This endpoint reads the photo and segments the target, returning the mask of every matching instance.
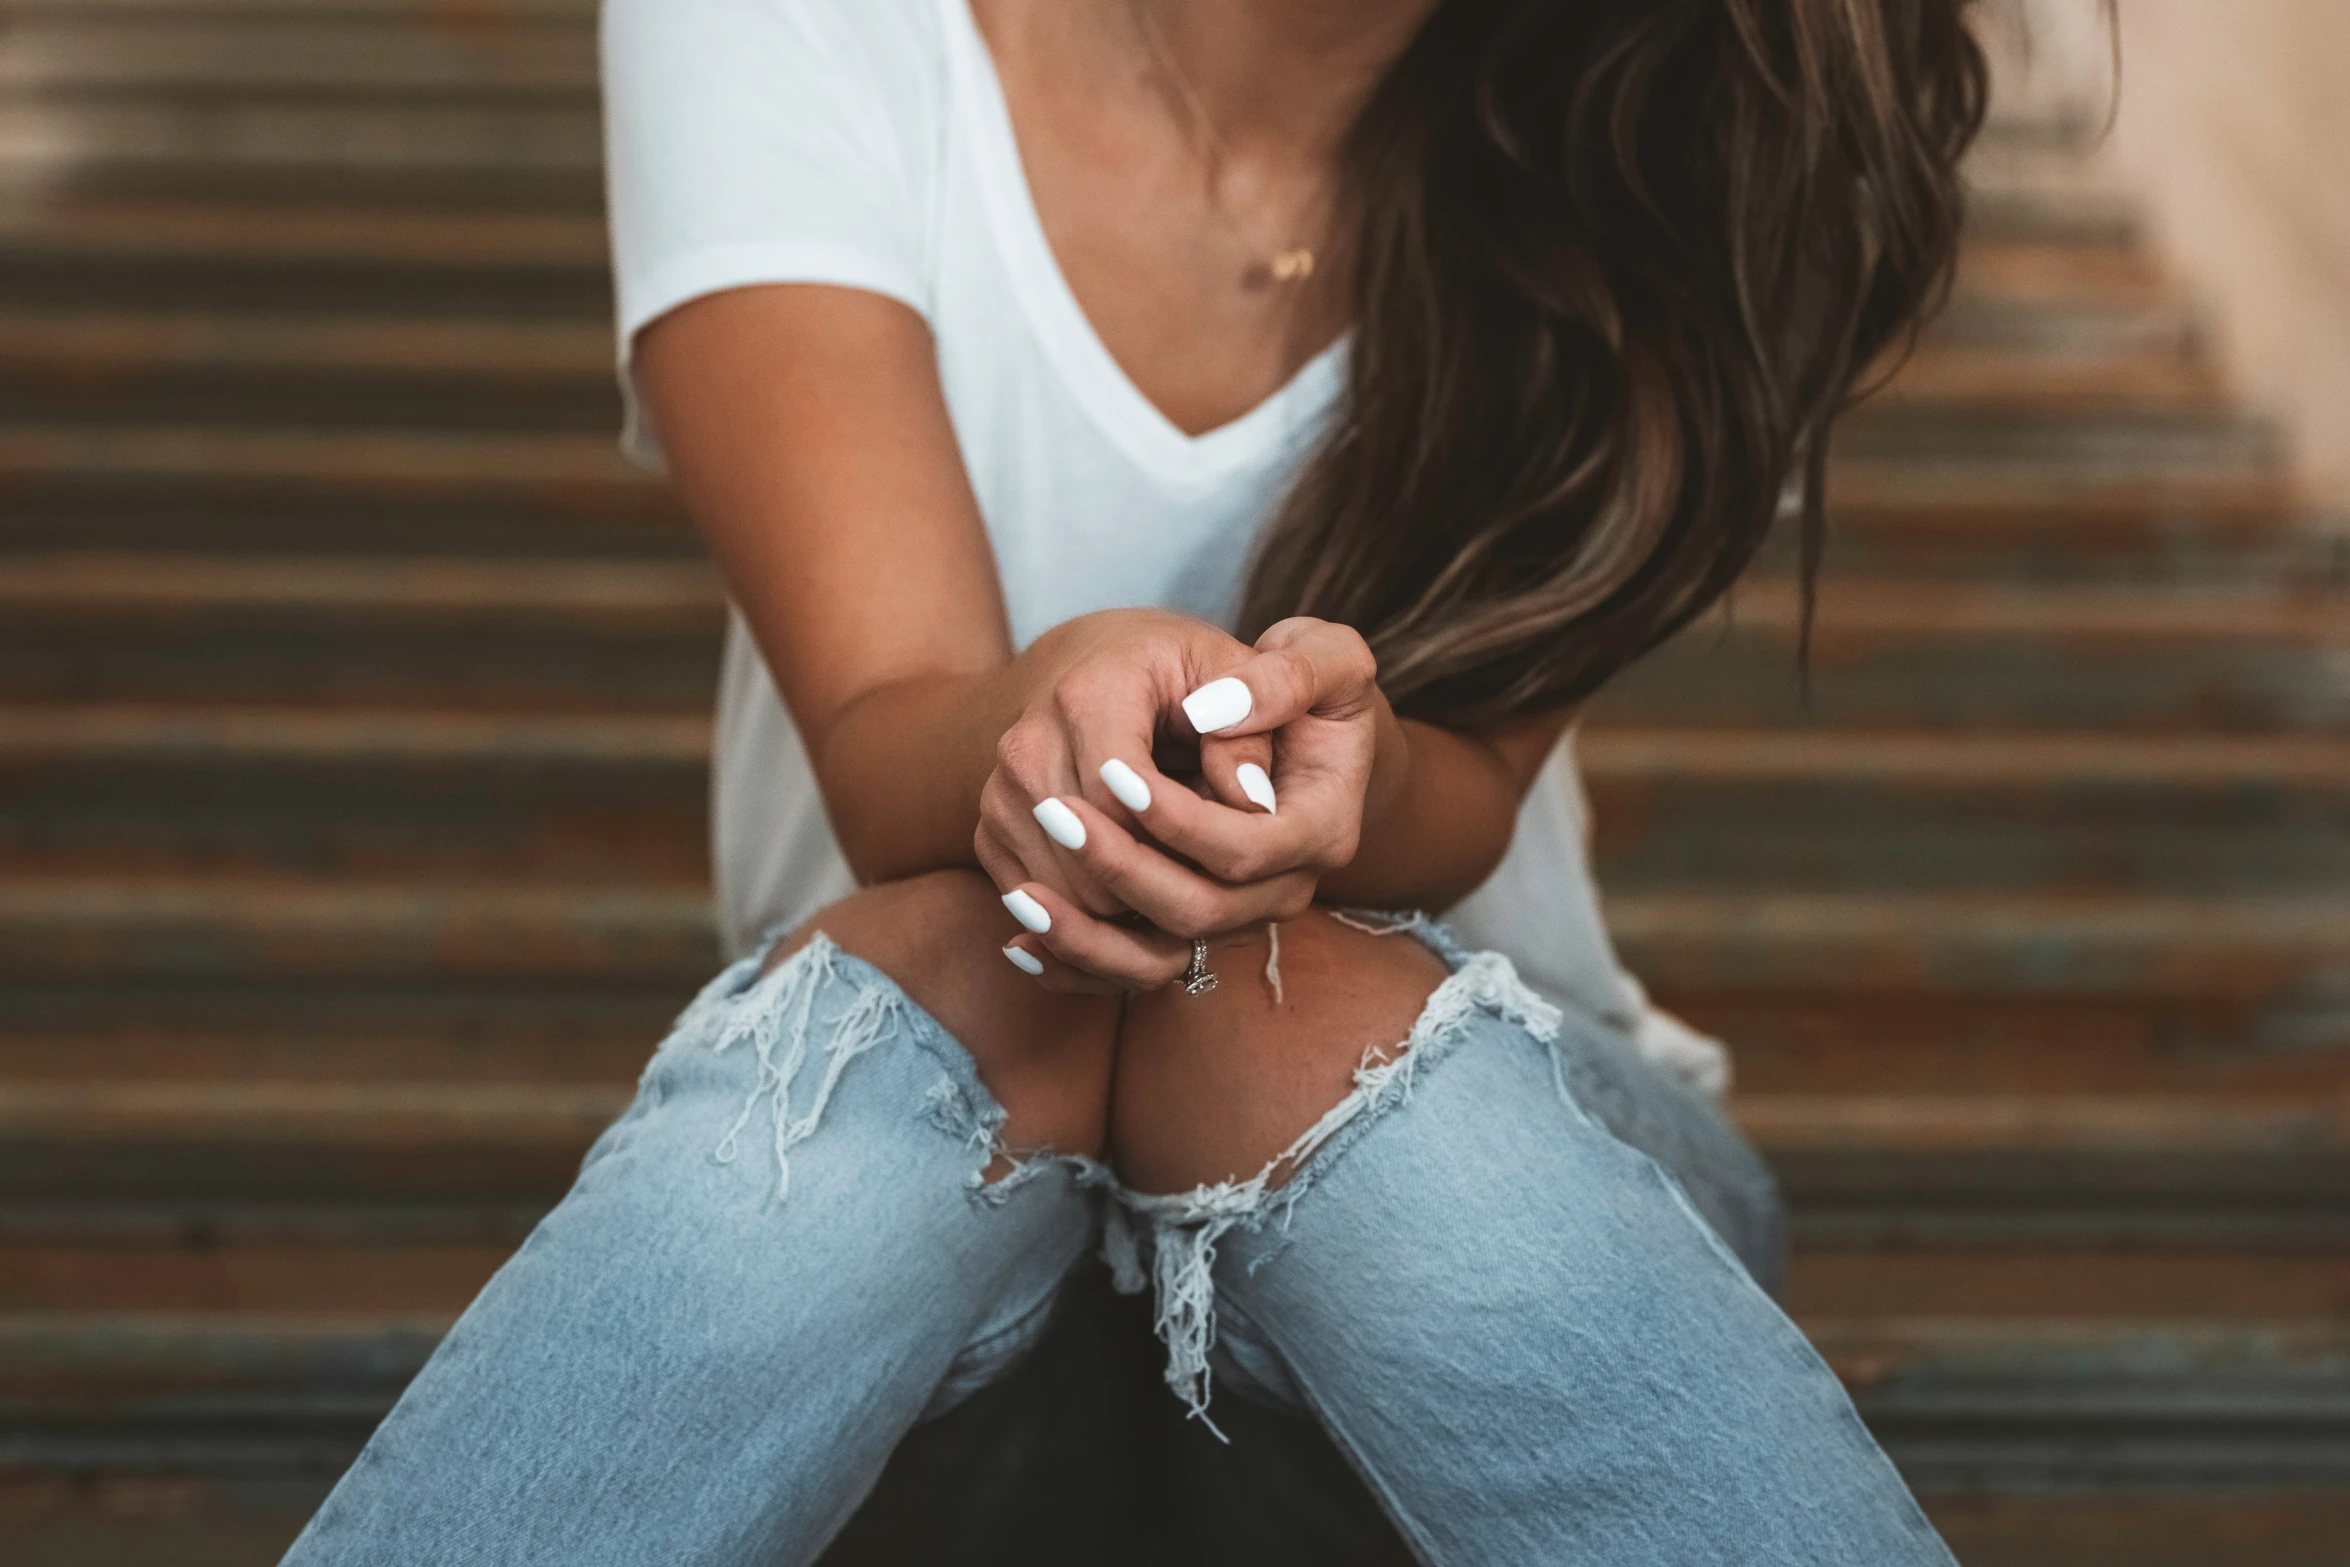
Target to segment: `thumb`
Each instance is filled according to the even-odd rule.
[[[1331,717],[1348,717],[1375,688],[1376,662],[1363,638],[1351,628],[1305,616],[1279,622],[1258,638],[1257,652],[1230,672],[1199,687],[1182,700],[1182,710],[1194,730],[1202,736],[1230,737],[1270,732],[1311,713]]]

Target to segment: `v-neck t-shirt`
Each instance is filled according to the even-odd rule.
[[[1343,340],[1240,418],[1196,437],[1178,428],[1139,390],[1098,337],[1062,274],[1032,200],[1014,129],[988,48],[963,0],[604,0],[602,34],[606,140],[627,452],[658,467],[659,443],[632,387],[627,360],[634,334],[667,311],[708,292],[763,283],[817,283],[866,289],[904,302],[929,325],[949,414],[993,551],[1016,646],[1071,618],[1111,607],[1160,606],[1229,626],[1255,539],[1278,507],[1345,389]],[[729,613],[713,754],[713,854],[722,939],[733,954],[854,889],[801,741],[739,613]],[[1700,1082],[1721,1075],[1703,1041],[1667,1039],[1606,940],[1586,859],[1583,805],[1570,747],[1562,744],[1530,792],[1503,865],[1447,918],[1466,941],[1507,953],[1531,982],[1620,1023]]]

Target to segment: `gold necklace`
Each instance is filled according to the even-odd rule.
[[[1128,9],[1157,70],[1173,85],[1197,137],[1206,142],[1213,167],[1223,165],[1229,154],[1204,105],[1162,40],[1155,23],[1144,8],[1145,0],[1128,0]],[[1277,283],[1302,283],[1312,277],[1317,259],[1312,246],[1296,245],[1277,250],[1264,265],[1266,273]]]

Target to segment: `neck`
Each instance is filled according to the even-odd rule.
[[[1376,85],[1440,0],[1130,0],[1137,20],[1152,33],[1223,147],[1327,160],[1344,139]]]

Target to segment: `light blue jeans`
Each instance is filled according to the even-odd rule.
[[[798,1564],[813,1560],[858,1505],[907,1430],[1007,1371],[1043,1331],[1065,1277],[1098,1249],[1125,1288],[1154,1284],[1170,1383],[1205,1420],[1233,1393],[1313,1412],[1429,1564],[1950,1566],[1950,1558],[1824,1364],[1755,1280],[1777,1268],[1781,1223],[1767,1174],[1709,1104],[1662,1077],[1605,1025],[1532,994],[1498,955],[1461,952],[1435,927],[1413,920],[1394,929],[1426,941],[1453,966],[1407,1041],[1369,1052],[1352,1093],[1299,1141],[1286,1185],[1261,1177],[1172,1197],[1137,1197],[1090,1159],[1038,1155],[989,1183],[1003,1115],[962,1047],[888,977],[820,936],[765,978],[755,957],[729,968],[691,1005],[647,1069],[634,1104],[592,1147],[576,1185],[465,1313],[290,1552],[290,1564]]]

